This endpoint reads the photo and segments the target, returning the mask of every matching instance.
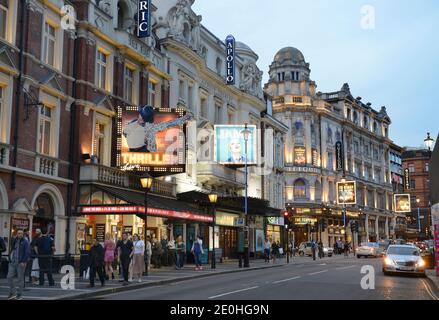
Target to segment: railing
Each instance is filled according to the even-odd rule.
[[[140,183],[140,179],[139,175],[128,172],[115,168],[99,165],[85,165],[81,167],[80,177],[80,181],[90,183],[94,182],[101,183],[112,186],[127,188],[137,190],[143,190]],[[155,179],[153,182],[151,189],[151,193],[167,196],[176,197],[176,188],[175,184]]]
[[[297,96],[293,97],[293,103],[303,103],[303,98],[300,96]]]
[[[203,164],[198,164],[197,169],[199,176],[211,176],[226,180],[240,184],[245,184],[244,172],[237,170],[232,169],[222,165],[215,163],[205,163]]]
[[[58,176],[58,171],[59,159],[48,156],[41,155],[37,155],[35,161],[35,167],[36,172],[40,173],[44,175],[53,176]]]
[[[0,164],[3,165],[8,165],[9,163],[9,154],[10,146],[7,144],[0,143]]]

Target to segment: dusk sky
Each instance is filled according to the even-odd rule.
[[[439,87],[439,0],[380,0],[376,1],[342,0],[272,0],[268,1],[238,0],[224,0],[220,1],[196,0],[192,10],[203,16],[203,25],[223,40],[229,34],[233,34],[237,40],[246,43],[259,55],[258,67],[264,71],[264,84],[268,78],[268,68],[278,50],[287,46],[293,46],[302,51],[312,70],[311,77],[317,83],[318,91],[327,92],[339,90],[345,82],[348,82],[354,97],[361,96],[364,102],[371,102],[373,107],[378,110],[385,105],[392,120],[390,136],[393,141],[402,146],[422,147],[428,130],[436,140],[439,132],[439,103],[438,99]],[[375,29],[363,29],[366,20],[362,10],[365,5],[374,7],[375,13]]]

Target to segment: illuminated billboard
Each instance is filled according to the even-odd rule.
[[[191,118],[181,109],[155,108],[148,106],[135,107],[133,106],[128,106],[124,107],[118,107],[117,150],[117,165],[120,169],[130,171],[147,171],[153,173],[173,174],[185,172],[185,160],[186,148],[184,130],[185,132],[185,123]]]
[[[214,157],[215,161],[221,164],[234,165],[244,165],[246,156],[245,151],[245,143],[243,131],[246,127],[243,125],[215,125],[214,129],[215,135],[214,139],[215,143],[214,148]],[[247,144],[247,165],[256,164],[257,159],[256,156],[256,142],[257,138],[256,133],[257,130],[255,125],[248,125],[246,129],[250,131]]]
[[[337,203],[340,204],[356,204],[356,182],[354,181],[347,181],[345,182],[337,182]]]
[[[410,194],[395,194],[394,197],[394,211],[397,213],[410,213],[411,211],[411,207]]]

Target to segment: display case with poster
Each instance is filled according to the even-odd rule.
[[[245,142],[243,132],[245,125],[215,125],[214,130],[215,136],[214,157],[215,161],[221,164],[242,166],[245,162],[246,153],[245,152]],[[247,164],[249,165],[256,164],[256,149],[257,137],[256,132],[257,130],[255,125],[248,125],[247,128],[250,132],[249,138],[247,144]]]
[[[395,210],[393,210],[397,213],[410,213],[411,211],[411,207],[410,194],[395,194],[394,197],[394,206]]]
[[[16,234],[17,230],[29,231],[30,220],[29,219],[21,218],[11,218],[10,238],[14,237]]]
[[[79,254],[86,249],[86,224],[84,223],[77,223],[76,234],[76,254]]]
[[[337,182],[337,204],[343,204],[347,205],[352,204],[356,204],[356,182],[354,181],[347,181],[345,182]]]
[[[191,119],[191,115],[185,113],[184,109],[155,108],[148,106],[136,107],[132,106],[118,107],[117,112],[118,117],[117,134],[117,152],[116,159],[117,165],[120,169],[130,171],[147,171],[153,175],[183,173],[185,169],[185,163],[186,147],[184,131],[186,122]]]

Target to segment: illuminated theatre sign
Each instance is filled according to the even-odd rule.
[[[151,35],[150,29],[151,23],[151,0],[138,0],[137,22],[137,34],[138,38],[143,38],[152,36]]]
[[[151,173],[162,174],[170,174],[183,173],[185,170],[185,158],[186,152],[185,133],[185,124],[190,118],[183,109],[155,108],[148,106],[135,107],[133,106],[126,106],[117,108],[117,152],[116,159],[117,167],[121,169],[130,171],[134,168],[137,171],[147,171]]]
[[[231,35],[227,36],[225,43],[226,45],[226,84],[229,85],[234,85],[235,83],[235,38]]]
[[[352,204],[354,205],[357,203],[356,198],[356,182],[354,181],[348,181],[344,182],[337,182],[337,203],[340,204],[344,204],[348,205]]]

